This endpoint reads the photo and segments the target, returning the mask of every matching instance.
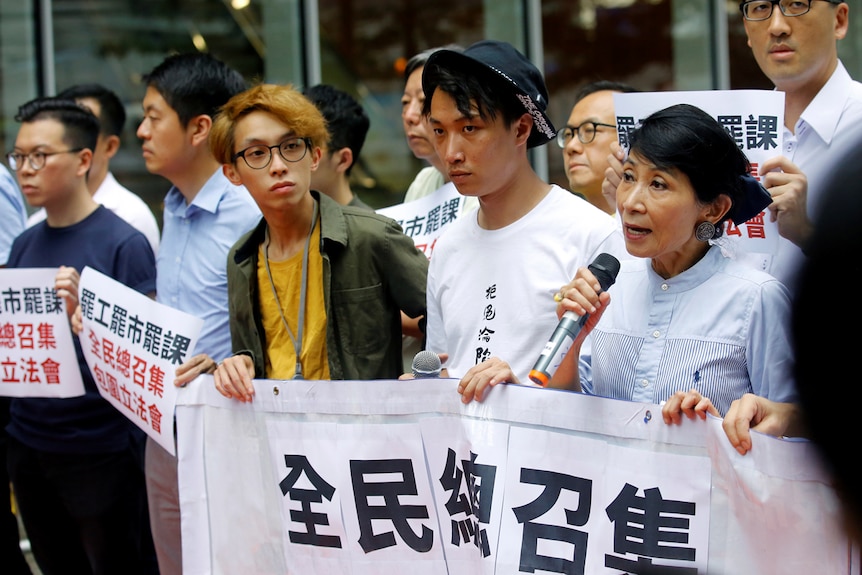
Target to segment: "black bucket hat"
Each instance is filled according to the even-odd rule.
[[[433,65],[454,69],[474,68],[478,66],[496,75],[513,88],[516,96],[533,119],[534,125],[527,142],[529,148],[543,145],[555,139],[556,131],[546,112],[548,104],[548,92],[541,73],[529,59],[510,44],[506,42],[490,40],[485,40],[474,43],[462,51],[442,49],[435,52],[428,59],[426,67]],[[423,74],[423,89],[429,93]]]

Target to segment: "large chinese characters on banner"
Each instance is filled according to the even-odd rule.
[[[171,454],[175,454],[174,431],[174,413],[177,392],[173,382],[176,368],[190,358],[203,324],[202,320],[159,303],[87,266],[82,272],[79,289],[83,328],[80,338],[85,358],[95,380],[101,396],[154,439]]]
[[[759,168],[764,161],[780,154],[782,149],[784,117],[784,92],[768,90],[718,90],[714,91],[651,92],[614,94],[614,102],[619,140],[624,149],[628,149],[628,134],[638,126],[641,120],[654,112],[675,104],[684,103],[696,106],[713,116],[726,130],[745,154],[751,165],[751,175],[760,181]],[[724,235],[734,247],[734,256],[763,271],[770,272],[777,253],[779,236],[777,223],[770,221],[769,212],[765,210],[748,221],[738,226],[729,221],[725,225]]]
[[[177,409],[184,574],[285,573],[394,574],[481,574],[550,573],[602,575],[670,573],[688,575],[858,573],[858,562],[851,561],[852,547],[841,529],[839,503],[808,442],[755,436],[753,452],[743,457],[733,450],[716,417],[668,427],[662,420],[659,406],[518,385],[496,386],[483,403],[461,404],[456,380],[368,381],[255,381],[256,396],[251,405],[224,398],[215,391],[211,376],[202,376],[179,396]]]
[[[25,397],[45,397],[66,398],[84,395],[84,387],[65,303],[54,291],[56,268],[30,268],[26,269],[0,269],[0,360],[2,367],[2,378],[0,382],[0,396]]]

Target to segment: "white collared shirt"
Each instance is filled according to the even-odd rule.
[[[862,83],[852,79],[840,60],[833,75],[803,112],[795,126],[795,134],[784,127],[784,148],[781,153],[799,167],[808,179],[808,190],[807,203],[809,219],[815,220],[821,199],[825,191],[824,187],[834,171],[835,161],[844,156],[856,141],[862,139]],[[770,271],[794,293],[795,274],[804,260],[801,248],[784,238],[780,238],[777,252]]]

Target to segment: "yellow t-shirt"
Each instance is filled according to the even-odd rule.
[[[298,338],[298,325],[300,294],[302,282],[302,251],[287,260],[268,263],[281,306],[281,314],[273,293],[272,284],[266,270],[264,245],[261,245],[257,270],[259,301],[266,340],[265,361],[266,379],[291,379],[295,376],[296,354],[292,339],[285,329],[282,319],[282,312],[294,336]],[[326,315],[323,288],[322,258],[319,250],[320,234],[319,220],[313,231],[309,247],[306,304],[301,350],[303,380],[330,380],[326,342]]]

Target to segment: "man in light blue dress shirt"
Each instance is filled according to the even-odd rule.
[[[9,416],[9,398],[0,398],[0,498],[4,502],[0,508],[0,562],[14,574],[29,572],[24,557],[19,548],[19,535],[17,521],[8,504],[10,500],[9,482],[6,466],[6,434],[5,429]],[[0,227],[0,267],[4,267],[13,241],[24,228],[27,214],[19,187],[15,179],[5,166],[0,165],[0,219],[3,223]]]
[[[5,166],[0,165],[0,220],[3,224],[0,228],[0,267],[5,265],[12,242],[25,227],[27,213],[21,193],[15,179]]]
[[[239,73],[207,54],[193,53],[169,56],[145,77],[147,89],[143,102],[144,117],[137,131],[147,169],[166,178],[173,184],[165,197],[161,243],[157,259],[157,301],[202,319],[204,323],[196,349],[196,357],[225,358],[232,352],[229,328],[226,267],[228,251],[238,238],[255,225],[261,217],[259,210],[245,188],[231,184],[223,174],[221,165],[210,152],[208,143],[209,131],[218,108],[232,96],[246,89],[245,81]],[[148,440],[146,452],[147,490],[151,524],[161,575],[182,574],[182,543],[176,459],[154,441]],[[178,383],[186,383],[202,370],[178,372]],[[183,368],[195,365],[194,357]]]

